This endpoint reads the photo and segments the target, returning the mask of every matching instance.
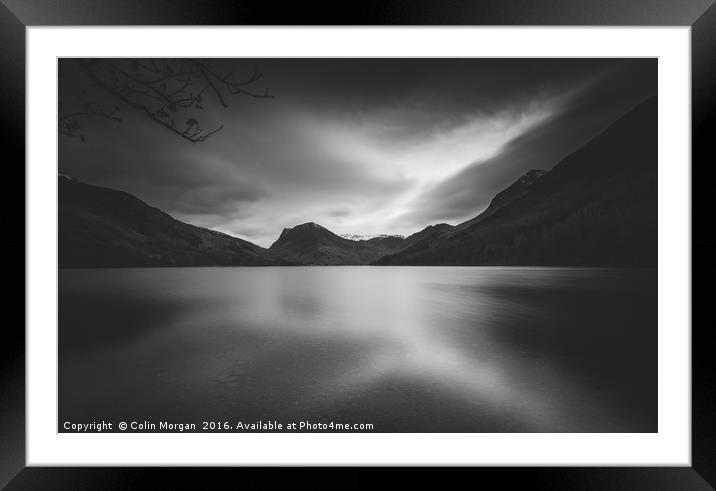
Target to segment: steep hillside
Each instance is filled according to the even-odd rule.
[[[262,256],[264,249],[252,243],[221,233],[181,222],[127,193],[107,188],[81,183],[65,176],[59,176],[59,267],[131,267],[156,266],[256,265],[268,264]]]
[[[520,185],[521,179],[497,196],[486,212],[439,235],[431,235],[395,254],[381,258],[376,264],[389,265],[583,265],[606,266],[654,266],[657,262],[657,102],[655,98],[641,103],[585,145],[562,160],[549,172],[531,176],[527,186]]]

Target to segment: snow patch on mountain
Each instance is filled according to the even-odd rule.
[[[356,241],[360,241],[373,239],[378,238],[388,238],[392,237],[399,238],[406,238],[402,235],[377,234],[368,235],[356,234],[343,234],[339,236],[349,240]]]

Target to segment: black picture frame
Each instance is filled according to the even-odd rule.
[[[9,490],[32,489],[132,489],[150,487],[155,480],[161,480],[163,488],[207,488],[215,477],[237,479],[244,486],[263,486],[277,479],[272,469],[84,468],[42,468],[25,466],[25,310],[18,316],[25,300],[25,259],[25,30],[27,26],[118,25],[451,25],[692,26],[692,306],[698,299],[702,311],[708,292],[698,287],[716,272],[716,243],[712,226],[695,229],[696,218],[708,215],[713,204],[695,188],[709,185],[704,171],[716,160],[712,141],[716,124],[716,11],[713,0],[431,0],[366,0],[348,3],[299,2],[279,4],[241,0],[0,0],[0,97],[2,101],[3,179],[4,230],[0,245],[4,257],[5,287],[0,367],[0,486]],[[692,467],[476,468],[456,471],[473,483],[495,481],[505,488],[515,485],[554,489],[712,489],[716,484],[716,456],[714,440],[716,429],[716,380],[710,357],[716,347],[705,322],[692,322]],[[334,470],[301,469],[292,476],[294,484],[339,484],[343,487],[369,486],[376,478],[374,469],[352,469],[337,480]],[[426,484],[447,484],[445,472],[426,474],[423,469],[414,469],[410,476]]]

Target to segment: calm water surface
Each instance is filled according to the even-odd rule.
[[[552,268],[436,267],[271,267],[263,268],[189,268],[60,270],[59,285],[59,409],[60,421],[170,421],[199,424],[204,420],[369,423],[382,432],[657,432],[657,284],[655,271]]]

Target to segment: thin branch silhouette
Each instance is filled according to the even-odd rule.
[[[223,124],[207,130],[200,122],[206,94],[212,94],[223,108],[229,108],[228,97],[240,95],[261,99],[273,99],[267,88],[258,92],[251,87],[263,77],[255,68],[249,78],[235,79],[233,73],[222,69],[210,60],[192,59],[89,59],[77,61],[88,78],[114,98],[146,115],[150,120],[192,143],[203,142],[223,129]],[[112,112],[104,111],[99,104],[83,102],[83,110],[60,116],[58,127],[62,134],[84,140],[84,136],[81,132],[79,119],[88,116],[100,116],[116,121],[122,121],[118,114],[119,108]],[[87,104],[96,104],[95,108],[87,109]]]

